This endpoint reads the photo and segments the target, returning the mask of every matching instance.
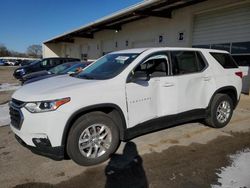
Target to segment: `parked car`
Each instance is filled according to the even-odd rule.
[[[8,66],[16,66],[17,64],[18,63],[14,60],[9,59],[5,60],[5,64]]]
[[[32,73],[28,74],[24,76],[23,77],[23,82],[24,85],[30,83],[44,79],[60,75],[66,74],[70,74],[77,73],[81,71],[82,71],[82,69],[86,67],[86,64],[82,62],[68,62],[70,63],[65,63],[57,66],[47,71],[46,70]]]
[[[14,66],[20,66],[23,61],[24,60],[17,59],[15,62]]]
[[[79,59],[73,58],[47,58],[37,61],[35,61],[30,64],[23,66],[20,67],[15,70],[13,76],[17,79],[22,81],[23,80],[23,76],[29,73],[45,70],[48,70],[56,66],[67,62],[80,61]]]
[[[0,66],[5,66],[6,65],[4,61],[0,59]]]
[[[31,64],[33,61],[34,63],[34,60],[22,60],[20,64],[20,66],[23,66]],[[37,60],[35,61],[40,61],[41,60]]]
[[[18,141],[33,152],[59,160],[67,156],[80,165],[93,165],[107,160],[118,148],[120,141],[125,141],[144,134],[172,126],[195,120],[199,121],[203,120],[209,126],[219,128],[226,126],[229,122],[240,98],[242,83],[242,73],[228,52],[219,50],[190,48],[151,48],[147,49],[133,49],[114,52],[106,55],[87,67],[80,73],[72,76],[64,75],[46,79],[35,83],[23,86],[14,93],[10,105],[11,128],[15,134]]]

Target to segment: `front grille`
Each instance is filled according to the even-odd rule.
[[[12,126],[13,126],[18,129],[19,129],[20,131],[21,127],[23,120],[23,116],[21,110],[19,109],[23,106],[24,102],[16,100],[17,99],[12,99],[12,101],[10,103],[10,107],[9,109],[11,122]]]

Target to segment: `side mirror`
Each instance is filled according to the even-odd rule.
[[[146,72],[142,71],[138,71],[134,72],[135,73],[131,76],[131,80],[132,82],[141,81],[149,81],[150,79],[149,73],[148,75]]]

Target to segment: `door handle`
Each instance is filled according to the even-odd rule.
[[[170,87],[174,86],[174,83],[167,83],[169,82],[165,83],[164,82],[163,87]]]
[[[211,80],[211,76],[204,76],[203,79],[204,81],[208,81]]]

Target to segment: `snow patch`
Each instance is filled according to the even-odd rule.
[[[250,149],[247,149],[236,154],[229,156],[232,161],[232,162],[231,166],[221,168],[220,170],[221,172],[216,174],[219,176],[218,181],[221,185],[213,185],[210,187],[215,188],[246,188],[250,187],[250,177],[249,179],[250,173]]]
[[[0,91],[9,91],[18,89],[20,86],[19,84],[15,84],[3,83],[4,84],[0,84]]]
[[[8,102],[7,104],[0,105],[0,127],[2,126],[9,125],[10,123],[9,108]]]

